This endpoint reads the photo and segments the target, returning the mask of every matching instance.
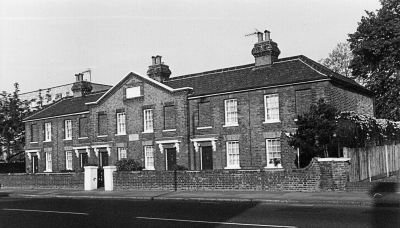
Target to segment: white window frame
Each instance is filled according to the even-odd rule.
[[[280,138],[269,138],[271,139],[266,139],[266,156],[267,166],[264,168],[282,168],[282,164],[281,156],[282,156],[281,152],[281,147]],[[276,167],[273,161],[274,158],[279,158],[280,160],[280,162]],[[279,157],[277,156],[271,156],[270,153],[279,153]],[[277,142],[279,144],[275,144],[274,146],[273,142]]]
[[[45,134],[44,141],[46,142],[50,142],[51,140],[51,124],[50,122],[46,122],[45,124],[45,128],[44,130]]]
[[[131,98],[140,97],[141,95],[141,91],[140,86],[135,87],[127,88],[126,89],[126,98]]]
[[[72,140],[72,121],[70,120],[65,120],[65,140]]]
[[[145,162],[145,169],[148,170],[155,170],[154,161],[155,155],[154,151],[154,147],[152,146],[144,146]]]
[[[227,141],[226,144],[226,150],[227,166],[224,168],[227,169],[240,169],[240,152],[239,141]]]
[[[230,99],[224,101],[225,111],[225,125],[223,126],[238,126],[238,120],[237,103],[237,99]]]
[[[126,117],[125,112],[120,112],[122,113],[117,113],[117,135],[126,135]]]
[[[269,123],[280,122],[279,109],[279,95],[277,94],[269,94],[264,96],[265,117],[265,122],[263,123]]]
[[[66,170],[73,170],[73,155],[72,151],[66,151]]]
[[[118,154],[118,160],[127,159],[127,149],[123,147],[119,147],[117,148]]]
[[[147,133],[152,133],[153,131],[153,110],[151,109],[146,109],[142,112],[144,113],[143,117],[144,123],[144,132]]]
[[[47,152],[45,157],[46,159],[46,168],[45,172],[52,172],[52,154],[49,152]]]

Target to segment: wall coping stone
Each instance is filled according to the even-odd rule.
[[[316,158],[318,162],[323,162],[332,161],[339,162],[346,161],[350,161],[350,158]]]

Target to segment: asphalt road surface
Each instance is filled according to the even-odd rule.
[[[273,227],[288,228],[297,227],[301,228],[326,227],[349,227],[353,228],[364,227],[400,227],[400,207],[383,207],[337,206],[268,204],[264,203],[248,202],[167,201],[153,201],[82,199],[40,198],[18,198],[0,197],[0,228],[42,227],[40,228],[53,227],[61,228],[86,227],[195,227]]]

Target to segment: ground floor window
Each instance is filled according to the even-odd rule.
[[[46,153],[46,172],[52,172],[52,154],[50,153]]]
[[[145,169],[149,170],[153,170],[155,169],[154,166],[154,153],[153,146],[146,146],[144,147],[145,157]]]
[[[118,152],[118,160],[125,159],[127,158],[127,152],[126,148],[117,148]]]
[[[280,139],[266,139],[266,148],[267,164],[267,168],[281,168],[281,150]]]
[[[66,151],[66,170],[71,170],[73,169],[72,164],[72,155],[73,157],[72,151]]]
[[[237,141],[228,141],[227,144],[226,149],[227,147],[227,167],[225,168],[240,168],[239,157],[239,142]]]

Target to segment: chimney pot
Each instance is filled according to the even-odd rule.
[[[263,40],[263,34],[260,32],[257,33],[258,41],[258,42],[262,42]]]
[[[155,65],[156,63],[156,57],[152,56],[151,59],[152,57],[152,65]]]
[[[265,35],[265,41],[270,41],[270,31],[266,30],[264,31]]]
[[[158,56],[157,54],[156,59],[156,64],[161,64],[161,57],[163,56]]]

